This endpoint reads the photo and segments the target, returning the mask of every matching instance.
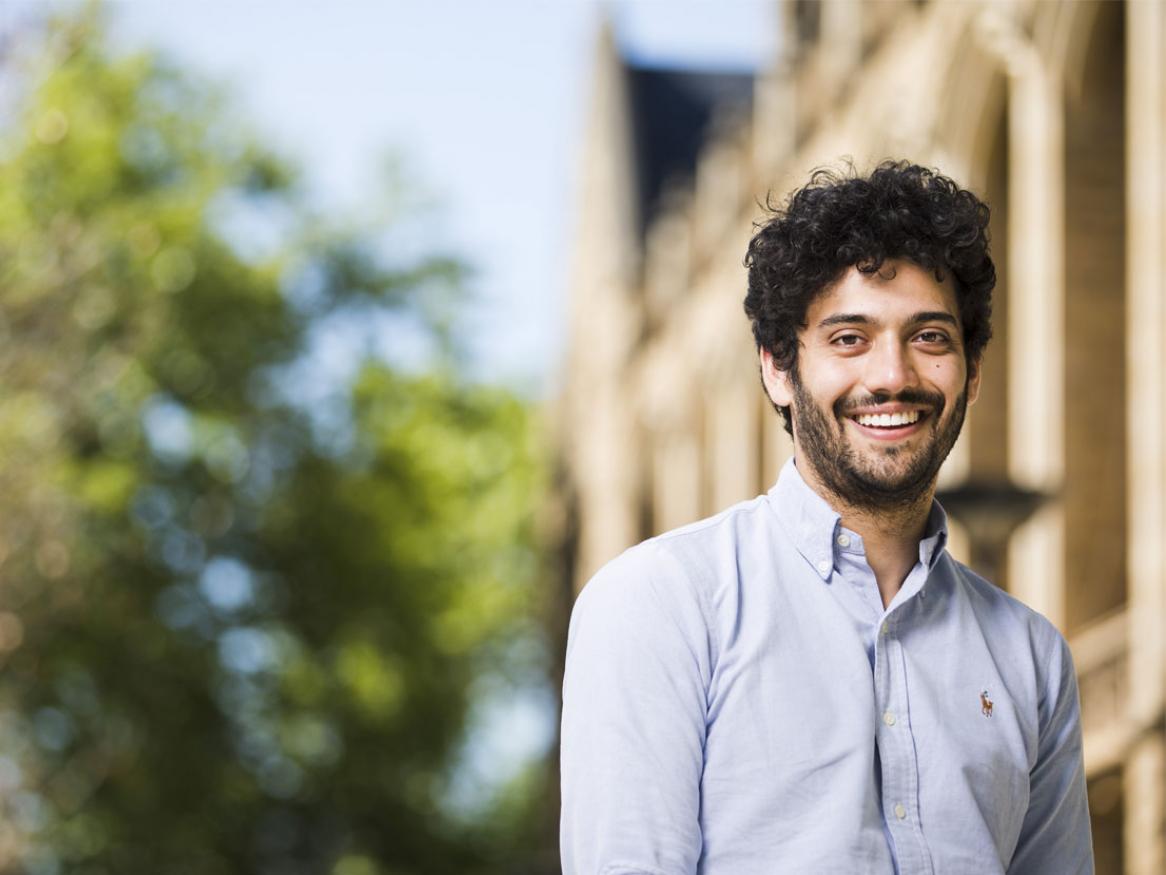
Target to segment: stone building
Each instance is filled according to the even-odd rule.
[[[743,310],[743,253],[767,192],[784,193],[803,182],[812,168],[849,156],[862,169],[885,157],[905,157],[937,168],[984,195],[993,207],[992,240],[1000,279],[982,392],[940,481],[959,508],[951,548],[958,557],[992,563],[999,583],[1053,620],[1069,638],[1079,674],[1098,873],[1166,873],[1166,214],[1166,5],[1155,0],[1054,2],[787,0],[781,6],[783,46],[762,74],[746,77],[635,69],[621,58],[610,33],[599,39],[583,168],[572,280],[571,331],[560,412],[563,492],[569,510],[568,567],[576,590],[604,562],[648,535],[700,518],[767,489],[792,448],[759,386],[755,353]]]

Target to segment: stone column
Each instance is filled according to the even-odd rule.
[[[657,534],[698,520],[702,517],[701,498],[702,458],[700,441],[693,429],[680,429],[662,434],[653,457],[653,522]]]
[[[579,184],[580,213],[571,268],[572,285],[569,309],[569,352],[563,378],[563,443],[568,472],[578,499],[579,537],[575,585],[580,586],[602,565],[638,539],[639,486],[635,427],[626,386],[629,363],[639,338],[642,309],[636,288],[638,261],[635,202],[631,194],[635,188],[625,75],[611,28],[605,28],[597,43],[593,91],[582,151]]]
[[[751,149],[754,180],[757,192],[764,192],[771,187],[779,169],[794,151],[796,143],[796,102],[791,58],[794,51],[787,47],[759,78],[755,86]],[[787,42],[791,37],[783,37]]]
[[[1009,179],[1011,184],[1008,222],[1009,288],[1019,291],[1010,299],[1008,341],[1011,383],[1008,437],[1010,475],[1022,487],[1047,491],[1059,489],[1064,473],[1064,179],[1063,95],[1061,82],[1033,46],[1018,37],[1005,51],[1009,77]],[[1063,511],[1052,501],[1013,537],[1008,576],[1012,592],[1063,629],[1064,614]]]
[[[717,513],[734,503],[753,497],[757,494],[760,423],[758,418],[761,411],[756,402],[758,389],[755,383],[747,378],[753,375],[745,371],[745,377],[726,381],[724,385],[714,387],[710,394],[708,429],[711,441],[709,513]]]
[[[821,58],[827,94],[836,95],[846,79],[861,62],[863,27],[863,17],[867,5],[855,0],[824,0],[821,4],[821,44],[823,48]]]
[[[1140,733],[1125,767],[1125,853],[1127,874],[1144,875],[1166,871],[1166,740],[1163,736],[1163,707],[1166,700],[1166,548],[1166,171],[1166,8],[1160,2],[1131,2],[1126,5],[1127,27],[1127,130],[1128,320],[1127,337],[1128,585],[1130,717]]]

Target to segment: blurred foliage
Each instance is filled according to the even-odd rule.
[[[243,873],[365,875],[534,871],[520,849],[536,844],[543,779],[526,773],[486,811],[452,813],[447,798],[479,678],[490,674],[518,684],[539,679],[533,508],[542,486],[532,415],[515,397],[459,379],[448,320],[463,273],[455,260],[439,256],[394,258],[391,231],[330,225],[306,207],[292,170],[257,142],[216,94],[152,56],[114,57],[95,6],[81,12],[18,35],[27,52],[5,61],[4,76],[22,83],[0,157],[0,872],[55,873]],[[312,349],[320,325],[381,326],[384,314],[431,341],[427,368],[401,368],[365,353],[357,377],[332,388]],[[259,228],[277,245],[251,245]]]

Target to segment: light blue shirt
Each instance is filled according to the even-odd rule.
[[[600,571],[579,596],[571,618],[563,701],[561,851],[565,875],[845,873],[1074,875],[1093,871],[1075,675],[1065,640],[1048,621],[952,559],[946,551],[946,519],[936,503],[917,561],[889,607],[884,609],[860,536],[840,526],[838,514],[804,483],[791,461],[770,493],[630,549]]]

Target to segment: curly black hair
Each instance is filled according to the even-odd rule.
[[[997,277],[989,251],[989,206],[941,173],[904,161],[884,161],[865,177],[830,169],[815,169],[808,184],[791,195],[784,207],[770,208],[770,218],[759,223],[747,251],[748,289],[744,304],[758,348],[770,351],[779,369],[796,373],[799,328],[804,328],[809,303],[841,278],[852,265],[865,274],[877,273],[886,260],[905,259],[933,273],[940,282],[948,273],[954,277],[967,360],[974,367],[991,335],[991,295]],[[790,430],[789,408],[779,410]]]

